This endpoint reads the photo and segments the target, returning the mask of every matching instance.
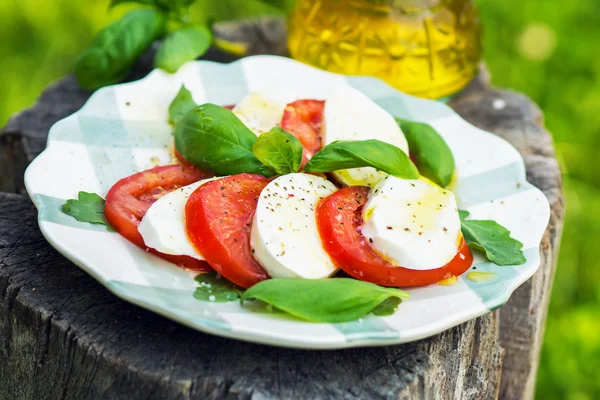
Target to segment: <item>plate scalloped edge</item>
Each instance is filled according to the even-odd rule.
[[[369,77],[348,77],[322,71],[290,59],[276,56],[252,56],[227,64],[204,61],[189,62],[172,76],[156,69],[142,80],[103,88],[94,93],[82,109],[55,124],[50,130],[47,147],[29,166],[25,175],[26,188],[38,210],[38,219],[41,231],[51,245],[119,297],[198,330],[226,337],[279,346],[314,349],[326,349],[397,344],[425,338],[496,309],[506,302],[514,290],[533,275],[540,265],[539,246],[550,217],[549,204],[542,192],[526,181],[524,162],[517,150],[504,140],[469,124],[445,104],[416,98],[402,93],[379,80]],[[527,262],[520,266],[498,267],[477,254],[472,270],[496,272],[496,279],[486,283],[471,282],[462,275],[455,286],[431,286],[409,290],[413,297],[401,305],[394,315],[386,317],[369,316],[354,322],[339,324],[319,324],[303,322],[289,317],[252,312],[242,308],[236,303],[206,303],[195,300],[192,295],[195,285],[192,274],[150,255],[100,226],[80,223],[60,212],[60,204],[83,190],[105,195],[109,187],[120,178],[170,160],[171,129],[167,122],[167,107],[182,83],[186,83],[197,103],[235,104],[247,93],[265,87],[281,88],[282,96],[324,98],[339,85],[348,84],[358,89],[395,116],[429,123],[441,133],[455,154],[458,177],[453,189],[461,206],[477,219],[493,219],[508,227],[524,245]]]

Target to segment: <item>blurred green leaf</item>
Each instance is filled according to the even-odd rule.
[[[124,78],[129,72],[134,63],[164,32],[166,19],[163,13],[150,9],[138,9],[128,13],[120,20],[110,25],[99,32],[90,46],[79,59],[75,67],[75,75],[81,87],[90,90],[103,86],[115,83]]]
[[[187,26],[168,34],[159,48],[154,61],[156,67],[160,68],[172,73],[176,72],[184,63],[195,59],[201,56],[209,49],[212,37],[211,33],[206,27],[195,25],[193,26]]]

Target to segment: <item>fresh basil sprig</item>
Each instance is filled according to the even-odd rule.
[[[240,173],[252,173],[270,177],[274,173],[258,159],[252,152],[253,146],[257,139],[255,134],[251,131],[229,110],[217,105],[206,103],[189,111],[177,125],[174,132],[176,148],[187,161],[206,171],[212,171],[219,175],[232,175]]]
[[[293,135],[278,127],[274,127],[268,132],[261,134],[257,139],[253,146],[252,151],[257,158],[265,165],[276,173],[280,175],[297,172],[301,167],[303,148],[302,143]]]
[[[197,25],[195,26],[187,26],[168,34],[159,48],[154,60],[155,66],[172,73],[176,72],[184,63],[195,59],[204,54],[210,46],[212,38],[211,32],[206,27]]]
[[[82,55],[77,63],[75,74],[80,86],[90,90],[118,82],[129,73],[134,62],[157,40],[167,35],[155,58],[155,65],[173,73],[184,63],[203,55],[213,41],[213,35],[209,28],[213,22],[253,17],[266,14],[280,14],[291,9],[294,0],[225,0],[217,2],[213,0],[111,0],[110,8],[127,3],[151,8],[138,9],[130,12],[120,20],[110,25],[98,33],[90,47]],[[195,16],[200,18],[195,21],[191,21],[189,10],[192,4],[196,11]],[[167,26],[174,29],[167,33]],[[222,38],[219,42],[227,44]]]
[[[95,193],[91,193],[80,191],[78,194],[78,199],[71,199],[66,201],[61,208],[62,212],[74,218],[78,221],[94,224],[101,224],[106,226],[107,231],[111,232],[115,231],[106,219],[104,211],[105,211],[105,201],[102,197]]]
[[[406,179],[419,179],[419,173],[416,167],[409,158],[404,151],[397,147],[382,141],[371,139],[372,140],[354,141],[336,141],[326,146],[320,151],[314,155],[304,168],[304,172],[329,172],[351,168],[372,167],[391,175]]]
[[[90,48],[85,51],[79,59],[75,67],[75,75],[81,87],[91,90],[103,86],[114,83],[124,78],[129,72],[134,62],[165,32],[166,18],[163,12],[151,9],[140,9],[129,12],[120,20],[103,29],[95,38]]]
[[[453,155],[450,149],[444,140],[434,128],[427,124],[419,122],[409,121],[397,118],[396,119],[402,130],[406,138],[409,145],[411,155],[415,158],[417,166],[421,174],[442,187],[446,187],[451,181],[455,168],[455,163]]]
[[[244,290],[226,279],[213,272],[205,274],[201,274],[195,277],[196,282],[199,284],[194,293],[194,297],[199,300],[214,302],[227,302],[239,299]]]
[[[242,301],[253,299],[260,300],[292,315],[307,321],[332,323],[353,321],[366,315],[371,312],[391,298],[403,299],[409,297],[408,293],[398,289],[383,287],[370,283],[348,278],[332,278],[319,280],[301,279],[270,279],[260,282],[244,292],[241,297]],[[388,303],[378,311],[380,315],[387,315],[394,310],[398,303]]]
[[[500,266],[525,264],[526,260],[522,250],[523,244],[510,236],[510,231],[495,221],[489,220],[468,220],[469,212],[460,209],[459,214],[461,221],[461,230],[466,241],[472,249],[483,252],[489,260]]]
[[[169,122],[174,125],[175,125],[190,111],[198,106],[194,101],[192,97],[191,93],[183,84],[178,93],[169,106]]]

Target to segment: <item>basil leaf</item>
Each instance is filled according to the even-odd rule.
[[[373,309],[372,314],[379,316],[386,316],[393,315],[401,302],[401,299],[397,297],[390,297],[381,303],[380,305]]]
[[[201,274],[195,277],[195,279],[199,284],[194,293],[195,298],[202,301],[219,302],[227,302],[237,300],[243,292],[243,289],[237,286],[214,272],[205,274]]]
[[[372,139],[361,141],[336,141],[326,146],[312,157],[304,168],[304,172],[329,172],[351,168],[372,167],[395,176],[406,179],[419,179],[419,173],[416,167],[409,158],[404,151],[397,147],[382,141]]]
[[[203,170],[212,171],[220,175],[230,175],[247,172],[271,177],[274,173],[266,166],[262,164],[252,152],[252,148],[256,140],[256,136],[229,110],[217,105],[207,103],[195,108],[186,114],[176,126],[174,134],[176,147],[185,159]]]
[[[81,87],[90,90],[103,86],[115,83],[124,78],[129,72],[136,59],[142,55],[164,32],[166,21],[165,15],[158,11],[150,9],[138,9],[128,13],[120,20],[108,26],[98,33],[90,46],[82,55],[77,62],[75,68],[75,75]]]
[[[398,289],[383,287],[370,283],[348,278],[331,278],[318,280],[304,279],[268,279],[253,286],[241,296],[242,301],[250,299],[258,299],[292,315],[311,322],[324,322],[331,323],[353,321],[371,312],[389,298],[394,297],[400,299],[409,297],[408,293]]]
[[[81,222],[87,222],[93,224],[101,224],[106,226],[107,231],[111,232],[115,231],[106,219],[104,211],[105,211],[105,200],[97,194],[80,191],[77,200],[73,199],[67,200],[61,207],[62,212],[72,217]]]
[[[184,63],[195,59],[203,55],[210,47],[212,35],[206,27],[202,26],[187,26],[168,34],[159,48],[154,60],[155,66],[172,73],[176,72]]]
[[[169,106],[169,122],[175,126],[188,112],[197,107],[197,105],[194,101],[190,92],[186,89],[184,85],[182,84],[181,88]]]
[[[263,164],[270,168],[276,173],[281,175],[296,172],[300,170],[302,159],[303,147],[300,141],[293,135],[278,127],[274,127],[268,132],[261,134],[253,145],[252,152]]]
[[[450,182],[454,173],[455,167],[455,163],[453,155],[450,149],[444,140],[434,128],[427,124],[423,123],[404,120],[396,118],[408,142],[411,155],[415,158],[417,166],[421,174],[442,187],[446,187]]]
[[[475,250],[483,252],[489,260],[501,266],[512,265],[520,265],[525,263],[526,259],[522,251],[523,244],[510,236],[510,231],[496,222],[491,220],[469,220],[465,219],[470,215],[467,211],[460,210],[459,215],[461,219],[461,229],[464,237],[470,247]]]
[[[464,210],[458,210],[460,220],[462,221],[469,217],[470,213],[468,211]]]

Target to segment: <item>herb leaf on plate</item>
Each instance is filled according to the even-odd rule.
[[[297,172],[301,167],[303,148],[302,144],[296,137],[284,130],[278,127],[274,127],[268,132],[261,134],[253,145],[252,152],[262,163],[270,168],[276,173],[280,175]]]
[[[354,141],[336,141],[326,146],[314,155],[304,168],[304,172],[329,172],[352,168],[371,167],[397,177],[407,179],[418,179],[420,175],[416,167],[403,150],[395,146],[382,141],[371,139],[372,140]]]
[[[416,163],[421,174],[442,187],[446,187],[450,182],[454,173],[455,167],[455,163],[453,155],[450,149],[444,140],[434,128],[427,124],[423,123],[404,120],[398,118],[396,119],[402,130],[406,138],[409,145],[411,155],[415,157]]]
[[[126,13],[124,17],[108,26],[98,33],[90,46],[81,56],[78,60],[75,67],[75,75],[80,86],[89,90],[115,83],[124,78],[129,72],[133,64],[164,32],[166,24],[166,17],[164,13],[153,9],[139,9]]]
[[[397,297],[390,297],[384,301],[378,306],[372,310],[372,314],[379,316],[386,316],[393,315],[397,309],[402,300]]]
[[[169,106],[169,122],[175,126],[183,117],[186,114],[193,109],[197,107],[197,104],[195,103],[189,90],[182,84],[181,88]]]
[[[214,272],[212,272],[205,274],[201,274],[195,277],[196,282],[199,284],[194,293],[194,297],[199,300],[215,302],[228,302],[237,300],[243,292],[243,289],[237,286],[231,282]]]
[[[273,172],[258,159],[252,152],[252,148],[257,138],[231,111],[220,106],[209,103],[206,103],[189,111],[176,126],[174,134],[176,148],[187,161],[206,171],[212,171],[220,175],[232,175],[240,173],[251,173],[266,176],[272,176]]]
[[[154,61],[155,66],[172,73],[176,72],[183,64],[199,57],[205,53],[210,46],[212,38],[212,34],[206,27],[198,25],[184,27],[168,34],[159,48]]]
[[[491,220],[470,220],[466,219],[470,214],[466,211],[460,210],[459,213],[461,220],[461,229],[465,239],[471,248],[484,253],[489,260],[500,266],[525,264],[526,260],[522,250],[523,244],[510,236],[510,231],[496,222]]]
[[[268,279],[253,286],[241,296],[242,301],[257,299],[301,319],[313,322],[324,322],[331,323],[352,321],[362,317],[371,312],[387,300],[391,298],[403,299],[409,297],[408,293],[399,289],[383,287],[370,283],[348,278],[310,279]],[[393,304],[387,303],[379,312],[389,316],[390,309],[396,308]]]
[[[105,218],[104,209],[105,211],[105,200],[97,194],[80,191],[78,194],[78,199],[71,199],[66,201],[61,208],[62,212],[72,217],[81,222],[86,222],[94,224],[101,224],[106,226],[107,231],[113,232],[115,231]]]

